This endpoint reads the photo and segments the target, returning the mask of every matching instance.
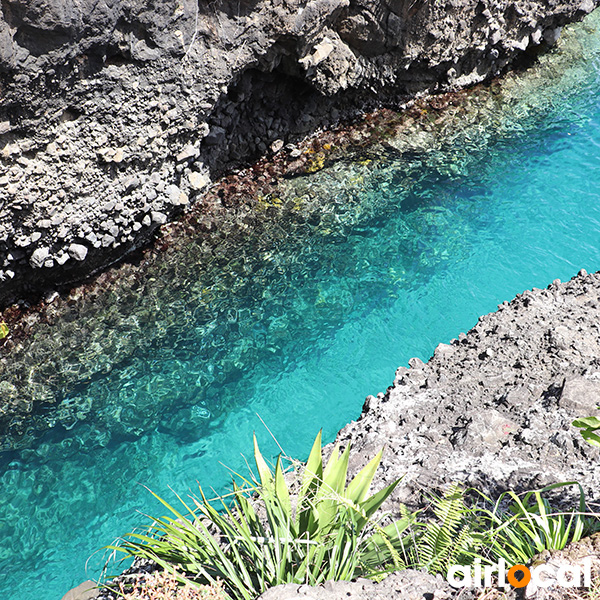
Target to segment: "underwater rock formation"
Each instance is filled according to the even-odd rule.
[[[493,76],[520,59],[529,57],[555,41],[563,25],[584,16],[597,5],[593,0],[510,1],[506,0],[396,0],[391,3],[363,0],[262,1],[198,3],[192,0],[152,3],[130,0],[68,2],[64,0],[4,0],[0,15],[0,306],[22,296],[74,281],[115,261],[150,239],[154,231],[201,195],[215,175],[263,153],[291,150],[289,145],[319,127],[378,104],[399,105],[420,93],[456,89]]]

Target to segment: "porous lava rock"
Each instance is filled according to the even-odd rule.
[[[315,586],[291,584],[277,586],[268,590],[260,596],[258,600],[400,600],[445,600],[454,596],[452,588],[441,576],[434,576],[424,572],[413,570],[405,570],[391,575],[378,583],[370,580],[362,579],[351,582],[343,581],[337,582],[329,581],[319,586]],[[470,595],[466,594],[462,597],[466,598]]]
[[[0,12],[0,306],[16,298],[83,278],[149,241],[156,229],[201,196],[214,176],[263,153],[294,151],[287,146],[314,130],[378,104],[399,105],[420,93],[460,88],[496,74],[553,43],[564,24],[581,18],[596,6],[596,0],[392,0],[231,0],[171,0],[149,3],[142,0],[3,0]]]
[[[410,359],[408,368],[399,368],[392,386],[385,392],[367,398],[360,418],[341,429],[337,439],[342,444],[352,443],[356,471],[363,456],[369,456],[385,445],[386,450],[374,485],[378,487],[403,477],[395,499],[413,503],[422,490],[441,489],[450,482],[460,482],[494,496],[507,489],[522,491],[569,480],[581,483],[591,501],[598,501],[600,494],[600,450],[586,443],[572,423],[575,418],[599,414],[600,393],[600,273],[590,274],[582,271],[569,282],[554,281],[547,289],[526,291],[498,307],[498,311],[481,317],[474,329],[447,344],[440,344],[426,365],[418,359]]]
[[[440,344],[427,364],[411,358],[409,368],[399,367],[393,384],[382,394],[367,397],[361,416],[338,432],[336,443],[351,444],[349,475],[355,475],[382,446],[386,449],[372,485],[373,492],[399,478],[403,478],[384,508],[397,515],[400,501],[414,508],[423,507],[423,499],[455,482],[475,487],[494,499],[508,489],[520,492],[562,482],[580,482],[592,509],[600,499],[600,449],[587,445],[571,422],[578,417],[600,413],[600,272],[589,274],[583,270],[568,282],[554,281],[546,290],[532,289],[499,306],[497,311],[481,317],[474,328],[449,344]],[[328,582],[321,586],[295,585],[278,586],[265,592],[259,600],[319,600],[364,599],[441,600],[458,597],[464,600],[478,597],[477,589],[452,589],[442,577],[407,569],[377,583],[365,580],[350,582]],[[563,550],[541,553],[539,560],[561,564],[576,564],[583,556],[594,555],[594,574],[600,563],[599,534]],[[557,508],[578,506],[578,486],[556,489],[553,500]],[[550,596],[542,590],[531,590],[531,598],[565,598],[560,595]],[[142,561],[132,571],[134,575],[148,565]],[[506,598],[517,598],[513,589]],[[326,454],[332,450],[332,443],[325,448]]]
[[[336,441],[343,445],[352,444],[349,472],[354,475],[375,452],[385,445],[383,460],[374,480],[373,491],[399,478],[403,479],[386,507],[394,514],[400,501],[416,507],[423,504],[423,493],[441,492],[451,481],[473,486],[494,498],[507,489],[522,491],[561,482],[576,481],[582,485],[592,506],[596,506],[600,496],[600,450],[585,443],[571,422],[582,415],[599,414],[600,390],[600,273],[590,274],[584,271],[567,283],[556,281],[544,290],[530,290],[499,306],[498,311],[482,317],[474,328],[449,344],[440,344],[427,364],[411,358],[410,367],[398,369],[393,385],[384,393],[367,398],[360,418],[340,430]],[[412,600],[477,596],[476,589],[452,590],[443,579],[408,569],[378,583],[361,581],[329,583],[316,587],[291,585],[275,587],[263,594],[260,600],[291,600],[303,598],[326,600],[374,598]],[[583,556],[593,556],[596,567],[600,558],[597,535],[560,552],[545,552],[538,559],[557,564],[575,564]],[[562,488],[555,498],[556,506],[577,507],[579,488]],[[549,590],[530,590],[530,598],[566,598],[554,588]],[[515,598],[514,590],[506,597]]]

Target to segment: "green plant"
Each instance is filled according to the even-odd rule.
[[[582,430],[580,432],[582,436],[589,444],[600,447],[600,418],[592,416],[590,417],[580,418],[572,422],[572,425]],[[600,406],[598,406],[599,410]]]
[[[4,339],[5,338],[9,335],[9,329],[8,325],[4,322],[0,322],[0,340]]]
[[[522,499],[512,491],[506,492],[498,500],[490,516],[490,547],[495,557],[501,557],[512,563],[525,563],[544,550],[561,550],[569,543],[578,541],[596,527],[597,520],[586,517],[586,507],[585,496],[582,488],[577,482],[566,482],[548,486],[538,491],[530,491],[524,494]],[[579,487],[579,507],[566,512],[555,512],[547,499],[541,494],[559,488],[574,485]],[[513,500],[508,511],[503,512],[499,509],[505,496]]]
[[[404,567],[397,550],[402,545],[401,536],[411,524],[412,517],[406,514],[397,522],[382,529],[374,515],[396,487],[397,481],[369,497],[369,489],[382,455],[381,451],[346,485],[350,446],[341,455],[336,445],[327,463],[323,465],[320,432],[316,438],[306,464],[290,488],[279,456],[273,472],[264,459],[254,437],[254,456],[259,478],[246,479],[235,473],[232,493],[209,501],[200,487],[200,497],[191,496],[191,505],[177,496],[184,508],[181,512],[153,493],[173,516],[155,518],[147,533],[128,533],[119,546],[110,547],[127,555],[152,559],[165,569],[180,567],[183,573],[176,576],[183,583],[223,581],[228,593],[236,599],[253,599],[269,587],[282,583],[318,583],[329,579],[342,580],[359,576],[376,577],[387,570]]]
[[[562,549],[569,543],[578,541],[585,535],[599,528],[598,516],[587,516],[584,492],[577,482],[566,482],[552,485],[519,495],[512,491],[504,492],[495,503],[477,490],[471,490],[481,501],[478,506],[468,507],[465,499],[468,492],[453,484],[443,496],[431,499],[432,518],[418,523],[413,532],[411,545],[404,541],[404,546],[408,553],[407,565],[414,568],[425,568],[428,572],[446,574],[450,565],[471,565],[476,557],[492,565],[502,557],[508,564],[527,564],[537,554],[547,549]],[[544,494],[552,490],[574,485],[579,487],[579,498],[578,507],[566,512],[555,512]]]
[[[453,483],[441,497],[430,498],[432,518],[420,523],[413,532],[413,543],[409,550],[410,554],[409,564],[413,568],[424,569],[433,574],[441,573],[446,574],[450,566],[457,564],[461,565],[470,564],[479,555],[479,551],[485,543],[487,537],[481,527],[482,521],[480,509],[467,507],[465,500],[465,490]]]
[[[294,463],[294,472],[285,473],[280,455],[273,470],[265,461],[254,437],[254,453],[257,475],[247,479],[234,473],[232,492],[209,501],[202,490],[188,502],[177,496],[183,508],[178,510],[152,492],[171,515],[154,519],[147,532],[127,534],[120,544],[111,548],[132,556],[151,559],[182,583],[193,585],[223,583],[228,594],[235,599],[252,599],[270,587],[283,583],[307,583],[313,585],[330,579],[341,580],[363,576],[376,579],[391,571],[410,567],[445,574],[452,565],[471,565],[477,559],[492,564],[502,558],[509,564],[527,563],[544,549],[560,549],[591,531],[600,529],[598,518],[588,517],[583,489],[575,482],[560,483],[522,494],[506,492],[495,502],[476,490],[469,490],[479,498],[474,505],[467,504],[467,492],[455,484],[442,496],[430,498],[429,510],[411,513],[401,506],[400,519],[383,528],[375,514],[397,486],[398,481],[369,496],[369,490],[382,456],[382,450],[347,484],[350,445],[341,454],[337,445],[325,465],[323,461],[320,432],[316,438],[306,464]],[[547,492],[572,485],[580,487],[578,508],[565,512],[555,512],[546,497]]]

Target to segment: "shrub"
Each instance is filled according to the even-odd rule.
[[[131,556],[151,559],[168,572],[174,572],[173,579],[190,586],[223,584],[227,593],[237,600],[252,600],[272,586],[287,583],[303,583],[315,585],[328,580],[349,580],[360,576],[377,579],[392,571],[410,567],[446,575],[451,565],[472,565],[477,558],[492,564],[502,558],[509,564],[525,564],[545,549],[561,549],[600,527],[597,515],[587,516],[583,489],[575,482],[560,483],[522,494],[506,492],[495,502],[476,490],[471,490],[478,499],[474,506],[467,505],[467,492],[454,483],[444,495],[431,498],[429,509],[411,513],[401,506],[401,519],[383,528],[376,514],[400,480],[369,496],[369,490],[382,456],[381,451],[346,485],[350,445],[341,453],[336,445],[327,463],[323,464],[320,432],[315,440],[306,465],[295,464],[295,472],[285,474],[280,455],[273,470],[266,464],[254,437],[254,457],[258,476],[247,479],[235,474],[231,493],[209,500],[200,487],[199,496],[191,495],[188,502],[177,496],[182,506],[179,510],[152,492],[171,515],[155,518],[146,533],[128,533],[114,549]],[[544,494],[573,484],[579,487],[578,507],[565,512],[555,512]]]
[[[283,583],[307,583],[313,585],[329,580],[348,580],[358,576],[376,577],[387,571],[404,567],[398,549],[402,547],[402,535],[414,519],[409,515],[382,529],[374,515],[396,487],[397,481],[369,497],[369,489],[382,455],[381,451],[346,485],[350,445],[341,454],[336,446],[325,467],[322,460],[321,437],[318,433],[306,464],[291,486],[287,483],[280,456],[273,472],[262,456],[254,437],[254,455],[258,476],[248,479],[235,475],[232,493],[209,501],[202,490],[188,502],[177,496],[183,508],[181,512],[153,493],[173,516],[155,518],[147,533],[129,533],[115,549],[127,555],[152,559],[164,568],[180,567],[184,573],[175,576],[182,583],[206,582],[215,584],[222,579],[228,593],[236,599],[253,599],[268,588]]]
[[[454,484],[442,497],[431,498],[431,510],[433,518],[417,523],[411,544],[404,543],[408,553],[407,565],[414,568],[425,568],[428,572],[446,574],[451,565],[471,565],[476,557],[491,564],[502,558],[509,564],[527,564],[536,555],[544,550],[561,550],[569,543],[578,541],[584,536],[600,528],[599,516],[588,513],[583,490],[577,482],[564,482],[520,494],[510,491],[503,493],[495,503],[477,490],[472,490],[482,501],[479,506],[468,507],[465,500],[466,491]],[[577,486],[579,490],[578,506],[564,512],[556,512],[544,494],[553,490],[569,486]]]
[[[586,516],[586,504],[583,489],[577,482],[566,482],[548,486],[538,491],[528,491],[520,497],[512,491],[507,492],[499,498],[490,514],[489,523],[490,533],[489,546],[494,558],[505,558],[506,562],[519,563],[527,563],[537,554],[545,550],[560,550],[570,543],[579,541],[583,536],[590,533],[598,528],[598,518]],[[579,505],[564,512],[554,510],[547,499],[542,494],[549,491],[568,486],[577,486],[579,490]],[[513,500],[507,511],[501,511],[500,507],[505,497]]]

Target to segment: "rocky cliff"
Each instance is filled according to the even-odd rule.
[[[585,489],[589,500],[598,502],[600,486],[599,450],[585,443],[571,423],[576,418],[597,413],[600,394],[600,273],[590,274],[582,271],[566,284],[557,280],[546,289],[528,291],[499,306],[497,312],[481,317],[474,329],[447,344],[439,344],[430,360],[426,364],[417,358],[410,359],[409,368],[399,367],[393,385],[384,393],[367,397],[360,419],[347,425],[338,435],[338,442],[352,443],[357,461],[385,445],[386,449],[376,488],[403,476],[399,499],[412,503],[422,490],[439,489],[453,481],[478,488],[493,497],[506,489],[522,490],[540,488],[560,481],[579,481]]]
[[[563,24],[580,18],[595,7],[594,0],[391,0],[272,0],[196,2],[192,0],[153,2],[135,0],[1,0],[0,21],[0,306],[17,297],[79,279],[145,243],[156,229],[200,196],[214,175],[263,153],[280,150],[317,128],[376,104],[399,104],[421,92],[458,88],[494,75],[513,63],[555,42]]]

